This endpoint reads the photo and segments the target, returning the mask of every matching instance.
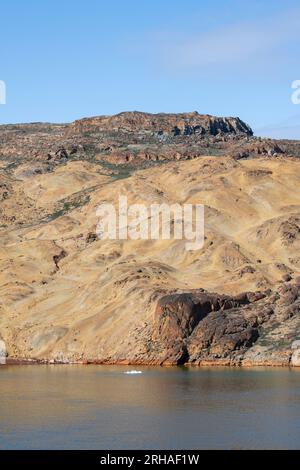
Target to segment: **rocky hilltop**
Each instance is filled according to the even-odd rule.
[[[0,126],[0,360],[4,353],[10,361],[29,360],[57,362],[216,365],[300,365],[300,199],[299,142],[256,139],[249,127],[237,118],[217,118],[191,113],[177,115],[136,113],[122,113],[116,116],[85,119],[69,124],[37,124]],[[205,204],[205,244],[199,251],[185,251],[185,240],[99,240],[96,233],[97,208],[102,201],[118,205],[119,195],[126,195],[129,203]]]
[[[253,133],[250,127],[238,118],[228,117],[228,118],[205,115],[201,115],[197,112],[190,113],[170,114],[162,113],[158,114],[154,114],[138,112],[125,112],[114,116],[103,116],[78,120],[71,124],[69,130],[70,134],[88,132],[112,132],[131,133],[137,136],[141,136],[147,133],[154,136],[159,137],[165,136],[169,137],[199,135],[215,136],[221,134],[248,135],[252,137]]]
[[[258,157],[262,155],[270,156],[280,154],[300,156],[298,141],[277,141],[255,137],[250,127],[238,118],[223,118],[195,113],[171,114],[153,114],[137,112],[126,112],[113,116],[102,116],[78,120],[70,124],[45,124],[38,123],[0,126],[0,156],[13,162],[17,160],[38,162],[40,166],[55,165],[62,160],[95,161],[117,165],[148,166],[157,161],[189,160],[203,155],[224,156],[229,154],[237,158]]]

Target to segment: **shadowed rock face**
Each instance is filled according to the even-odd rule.
[[[157,358],[159,363],[172,365],[189,363],[198,365],[203,363],[226,364],[238,364],[244,360],[245,354],[270,327],[285,318],[292,318],[299,315],[300,309],[300,283],[298,279],[295,284],[286,283],[281,286],[278,293],[274,294],[270,291],[265,292],[245,293],[233,297],[203,292],[198,292],[168,295],[160,299],[156,308],[152,339],[158,345]]]
[[[250,346],[258,336],[257,329],[253,328],[256,322],[254,319],[247,320],[242,316],[237,315],[229,316],[224,313],[227,309],[231,311],[265,296],[261,293],[245,293],[235,297],[203,292],[198,292],[190,294],[176,294],[163,297],[158,303],[155,315],[153,341],[159,340],[165,350],[162,362],[180,364],[190,361],[195,362],[204,349],[213,348],[214,352],[223,354],[245,346]]]

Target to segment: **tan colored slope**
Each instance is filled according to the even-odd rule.
[[[0,334],[6,343],[10,356],[70,360],[117,360],[138,357],[144,346],[143,339],[149,335],[157,299],[165,293],[172,291],[184,291],[201,287],[212,291],[234,294],[246,290],[254,290],[276,286],[285,273],[300,273],[299,238],[296,227],[300,212],[300,174],[298,161],[272,158],[259,160],[237,161],[230,158],[203,157],[192,161],[172,163],[137,172],[127,179],[115,180],[102,174],[100,165],[88,165],[77,162],[62,166],[53,173],[32,176],[12,183],[34,203],[32,222],[25,227],[11,226],[1,231],[1,291]],[[118,195],[127,195],[129,203],[205,203],[205,247],[198,251],[186,251],[184,240],[92,241],[97,222],[96,209],[101,202],[118,203]],[[89,199],[84,205],[69,210],[52,220],[38,222],[39,206],[46,211],[53,210],[60,199],[85,194],[88,189]]]
[[[57,167],[53,173],[39,174],[35,175],[30,178],[30,184],[24,184],[24,193],[30,198],[37,201],[43,205],[47,205],[52,202],[55,202],[61,199],[66,198],[79,191],[85,190],[106,182],[109,178],[101,172],[97,166],[87,162],[75,161],[62,166]]]
[[[74,162],[56,167],[53,172],[38,174],[31,173],[29,163],[19,165],[11,174],[7,175],[4,170],[0,171],[0,226],[3,228],[7,227],[37,224],[44,219],[51,218],[55,214],[62,211],[67,203],[71,206],[81,205],[78,199],[82,198],[97,187],[111,181],[111,177],[107,175],[108,171],[98,165],[94,165],[87,162]],[[31,168],[41,168],[32,162]]]

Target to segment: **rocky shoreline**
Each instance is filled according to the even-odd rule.
[[[66,366],[81,365],[87,366],[91,365],[106,366],[122,366],[126,367],[130,366],[153,367],[161,367],[165,368],[176,367],[202,368],[259,368],[299,368],[298,364],[292,364],[290,360],[286,361],[276,361],[252,362],[243,361],[239,363],[236,363],[228,360],[218,361],[202,361],[197,365],[188,363],[180,365],[172,364],[143,363],[132,361],[122,360],[124,361],[115,362],[94,360],[76,361],[58,361],[51,359],[52,360],[7,358],[6,363],[0,363],[0,367],[11,366],[25,366],[29,365],[40,366],[54,366],[62,365]]]
[[[205,367],[218,366],[250,367],[265,366],[279,367],[277,366],[296,367],[300,366],[300,340],[294,339],[300,325],[298,321],[300,306],[300,277],[294,281],[283,282],[276,291],[256,292],[247,292],[234,297],[209,293],[202,289],[188,293],[172,294],[161,298],[157,303],[151,333],[139,332],[143,345],[138,357],[92,358],[77,360],[66,358],[62,360],[42,358],[20,358],[6,357],[6,364],[14,365],[35,364],[81,364],[116,365],[201,366]],[[277,329],[281,328],[281,337],[287,342],[280,346],[279,342],[274,342],[272,338]]]

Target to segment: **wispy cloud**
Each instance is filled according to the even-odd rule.
[[[259,136],[280,139],[295,139],[300,140],[300,115],[298,114],[293,116],[292,116],[285,120],[275,124],[261,128],[255,129],[255,134]]]
[[[224,64],[228,65],[249,64],[249,61],[257,62],[268,58],[270,53],[279,56],[283,54],[281,48],[290,44],[300,41],[300,7],[286,12],[283,14],[250,22],[244,22],[212,30],[208,32],[191,34],[184,32],[180,34],[176,32],[160,33],[153,38],[152,46],[156,51],[157,56],[161,58],[167,66],[177,69],[198,68],[211,67]]]

